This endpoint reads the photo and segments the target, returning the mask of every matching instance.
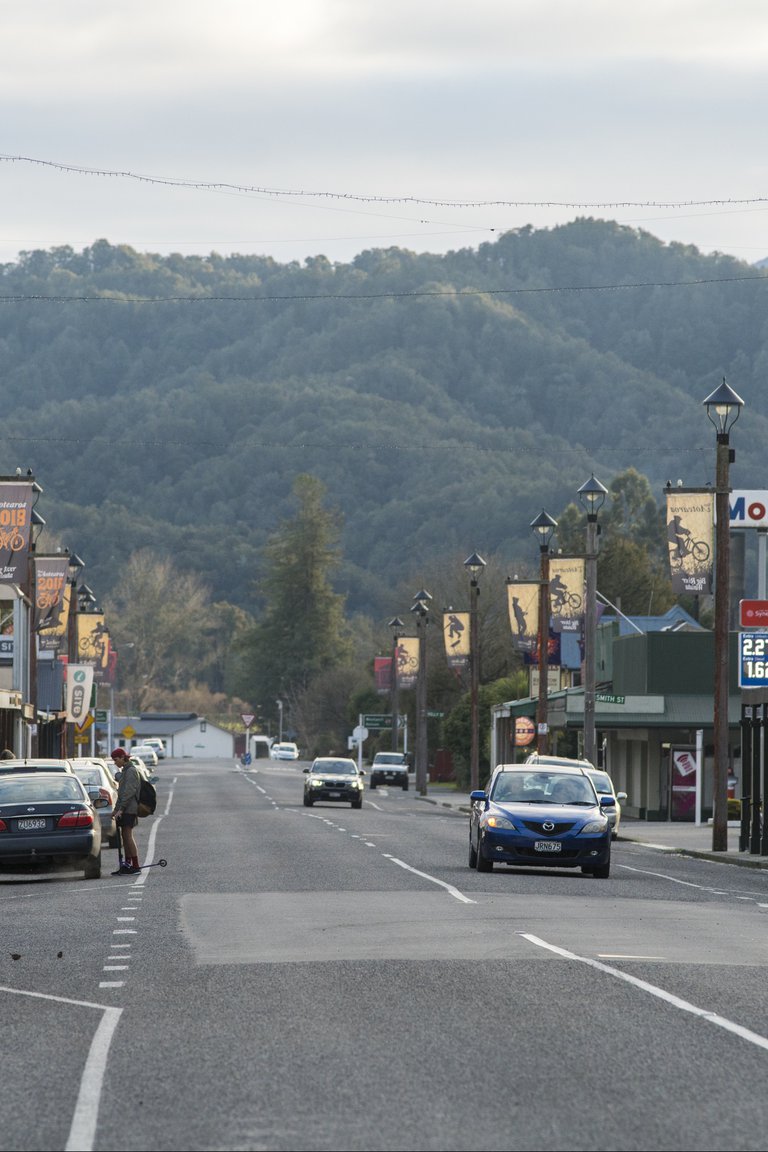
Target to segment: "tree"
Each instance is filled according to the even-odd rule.
[[[112,595],[105,603],[105,610],[110,623],[113,645],[118,650],[118,676],[130,710],[140,712],[145,710],[158,693],[186,688],[195,679],[198,665],[203,662],[205,647],[204,637],[208,621],[208,592],[197,576],[178,572],[170,560],[156,560],[148,549],[136,553],[127,561]]]
[[[300,474],[293,484],[293,494],[298,503],[297,515],[283,524],[267,543],[265,550],[266,572],[259,589],[266,601],[265,612],[243,641],[243,677],[239,684],[240,695],[271,708],[267,703],[278,698],[298,697],[317,675],[344,663],[350,649],[350,641],[343,615],[344,596],[333,592],[329,575],[339,561],[338,541],[340,533],[340,516],[322,506],[326,489],[316,477]]]

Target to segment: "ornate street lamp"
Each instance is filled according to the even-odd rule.
[[[478,607],[479,591],[479,579],[486,565],[485,561],[476,551],[464,561],[464,566],[470,574],[470,668],[471,724],[470,775],[470,791],[477,790],[479,786],[479,767],[480,751],[479,728],[479,684],[480,660]]]
[[[416,695],[415,786],[420,795],[426,796],[427,792],[428,760],[427,707],[427,660],[426,631],[429,620],[429,602],[433,597],[423,589],[415,595],[413,604],[410,610],[415,616],[418,637],[419,657],[419,667],[416,685]]]
[[[550,607],[549,600],[549,545],[558,523],[543,510],[530,525],[539,540],[540,554],[540,583],[538,637],[539,667],[539,682],[537,716],[537,751],[542,754],[548,750],[548,655]]]
[[[740,414],[744,402],[723,379],[722,384],[703,401],[709,418],[717,432],[715,502],[716,544],[714,613],[715,617],[714,638],[715,659],[713,728],[714,736],[713,815],[713,851],[727,851],[727,783],[729,763],[728,697],[729,693],[729,581],[730,574],[729,553],[729,466],[733,459],[729,443],[730,431]]]
[[[597,585],[598,514],[606,499],[607,489],[593,475],[580,487],[577,494],[587,513],[587,529],[585,565],[586,599],[584,618],[584,758],[596,765],[595,698],[596,677]]]

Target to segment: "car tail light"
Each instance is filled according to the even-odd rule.
[[[111,804],[111,796],[108,790],[100,787],[98,791],[100,798],[105,800]]]
[[[89,827],[93,825],[93,816],[91,812],[83,809],[79,809],[65,813],[59,818],[58,825],[59,828]]]
[[[8,826],[4,820],[0,819],[0,832],[3,832],[8,830]]]

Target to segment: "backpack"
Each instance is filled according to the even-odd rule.
[[[157,794],[154,785],[143,777],[141,780],[138,801],[138,817],[145,817],[155,812],[157,801]]]

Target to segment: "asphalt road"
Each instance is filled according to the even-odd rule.
[[[611,879],[601,881],[568,872],[473,871],[467,867],[467,819],[398,789],[368,791],[362,811],[332,804],[303,808],[301,764],[260,763],[247,772],[230,763],[164,762],[157,815],[140,823],[139,848],[169,862],[135,877],[110,877],[117,855],[106,851],[103,878],[0,873],[0,1060],[0,1149],[200,1150],[568,1149],[765,1149],[768,1003],[766,992],[768,877],[762,872],[658,853],[637,844],[615,843]]]

